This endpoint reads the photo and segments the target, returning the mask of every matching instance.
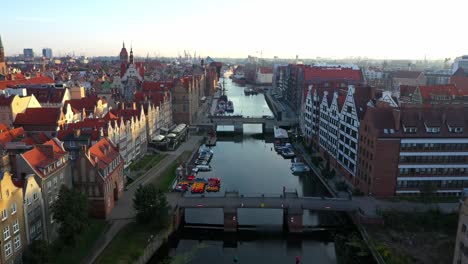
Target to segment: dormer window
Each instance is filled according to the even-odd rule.
[[[408,127],[404,126],[403,129],[404,133],[415,133],[417,132],[417,128],[415,127]]]
[[[449,125],[447,125],[448,127],[449,132],[452,133],[463,133],[463,127],[453,127]]]
[[[427,127],[426,125],[426,132],[429,133],[439,133],[440,131],[440,127]]]

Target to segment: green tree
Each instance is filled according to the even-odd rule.
[[[88,215],[88,202],[86,196],[75,190],[62,186],[59,192],[58,200],[52,205],[53,219],[59,223],[59,235],[61,240],[66,244],[74,244],[78,235],[86,229],[89,220]]]
[[[156,228],[160,228],[166,225],[168,221],[169,211],[169,206],[165,195],[162,191],[157,189],[153,184],[143,185],[145,186],[140,185],[135,194],[133,201],[133,205],[136,212],[136,219],[138,223],[145,224],[150,224]]]
[[[34,240],[26,249],[23,253],[22,257],[23,263],[24,264],[38,264],[49,263],[50,261],[50,254],[49,247],[46,241],[42,240]]]

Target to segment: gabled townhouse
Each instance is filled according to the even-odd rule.
[[[424,72],[418,71],[396,71],[391,73],[392,78],[393,88],[396,93],[399,93],[400,85],[413,86],[426,85],[426,78],[424,74]]]
[[[136,103],[134,103],[132,109],[121,109],[125,107],[125,105],[121,103],[120,109],[113,109],[103,118],[108,122],[107,131],[107,135],[112,142],[117,145],[125,163],[125,168],[134,161],[146,155],[148,142],[146,127],[147,129],[146,121],[146,117],[143,109],[138,110],[136,107]]]
[[[1,240],[1,246],[0,263],[21,263],[22,252],[27,244],[26,235],[26,231],[24,223],[23,200],[23,193],[21,187],[17,187],[14,182],[12,176],[7,170],[1,173],[0,182],[0,208],[1,214],[0,229],[2,233]]]
[[[106,100],[102,98],[95,96],[91,95],[86,97],[78,99],[72,99],[65,102],[65,106],[70,105],[73,110],[85,115],[81,119],[88,118],[99,118],[104,116],[109,110],[108,104]]]
[[[63,148],[63,143],[56,138],[54,138],[41,145],[36,145],[33,149],[17,155],[16,161],[17,165],[17,171],[16,178],[23,181],[27,175],[34,174],[34,177],[41,190],[44,203],[44,216],[45,222],[44,226],[46,231],[44,235],[44,239],[50,242],[54,240],[58,237],[58,226],[54,219],[51,211],[53,204],[58,198],[59,191],[62,185],[72,189],[72,182],[71,167],[67,151]]]
[[[13,123],[15,127],[22,127],[27,133],[32,134],[44,133],[45,134],[52,137],[56,136],[58,131],[63,127],[66,122],[66,119],[61,107],[44,107],[42,108],[28,108],[22,113],[17,114],[14,123]]]
[[[348,180],[353,181],[356,173],[358,155],[358,142],[359,138],[358,133],[360,125],[360,122],[367,108],[367,104],[373,97],[373,92],[371,87],[367,86],[359,87],[349,86],[340,114],[339,128],[337,161],[342,174],[348,178]]]
[[[39,87],[34,86],[30,87],[26,87],[27,95],[29,96],[34,95],[41,105],[43,107],[59,108],[63,107],[66,101],[71,99],[71,95],[68,88],[56,88],[55,86]]]
[[[45,240],[45,227],[46,219],[45,221],[44,201],[42,197],[41,189],[36,180],[34,174],[29,174],[31,175],[27,175],[23,182],[23,204],[25,231],[28,245],[30,244],[35,240]]]
[[[37,100],[34,95],[30,96],[26,96],[12,95],[8,96],[4,95],[0,95],[0,122],[12,127],[17,114],[25,112],[27,108],[40,108],[41,106]]]
[[[338,154],[338,142],[340,122],[341,113],[341,109],[343,105],[343,96],[340,97],[338,91],[328,90],[330,91],[324,91],[322,101],[320,105],[319,138],[319,145],[323,151],[326,160],[330,160],[328,155],[332,157],[332,162],[337,160]]]
[[[115,203],[122,195],[125,181],[123,172],[124,166],[124,161],[119,152],[117,147],[107,138],[103,138],[89,148],[83,147],[78,161],[80,166],[76,166],[74,174],[75,175],[73,183],[76,189],[87,195],[89,203],[89,214],[94,217],[105,219],[110,213],[114,207]]]

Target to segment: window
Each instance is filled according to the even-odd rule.
[[[58,180],[59,179],[55,178],[53,180],[54,187],[56,188],[57,186]]]
[[[9,242],[4,245],[5,255],[6,258],[10,257],[12,255],[11,242]]]
[[[47,186],[48,192],[51,192],[51,188],[52,184],[50,180],[48,183],[47,181]]]
[[[8,216],[7,210],[5,208],[2,212],[2,221],[6,220]]]
[[[11,207],[11,213],[12,215],[16,213],[17,212],[17,208],[16,203],[13,203]]]
[[[4,239],[5,240],[9,239],[10,237],[10,231],[9,226],[6,226],[3,231]]]
[[[38,199],[38,194],[36,193],[33,194],[33,199],[36,200]]]
[[[17,250],[21,247],[21,242],[20,235],[19,235],[15,237],[14,240],[14,249]]]
[[[15,234],[19,231],[20,227],[19,229],[19,224],[18,219],[16,219],[13,224],[13,233]]]

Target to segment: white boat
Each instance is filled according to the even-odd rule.
[[[294,151],[290,148],[285,148],[281,151],[281,155],[285,158],[294,158],[295,156],[295,155]]]
[[[210,165],[196,165],[198,166],[194,167],[198,169],[198,171],[211,171],[211,169],[212,169]]]
[[[298,165],[291,168],[291,169],[293,173],[297,173],[310,172],[310,168],[307,165],[303,164],[304,165]]]

